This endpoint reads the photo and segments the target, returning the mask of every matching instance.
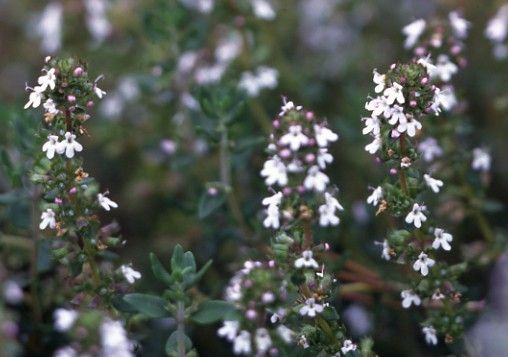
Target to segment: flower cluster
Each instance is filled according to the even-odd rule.
[[[417,145],[416,139],[421,135],[423,127],[420,120],[429,114],[437,114],[439,88],[430,83],[428,68],[421,60],[416,59],[408,64],[394,64],[386,74],[380,74],[374,71],[375,92],[383,94],[367,102],[366,109],[372,112],[371,116],[363,119],[366,126],[363,133],[373,135],[375,139],[374,143],[367,145],[366,150],[374,154],[388,166],[389,176],[382,185],[375,187],[366,202],[377,207],[377,214],[385,213],[397,218],[402,218],[405,224],[404,229],[393,230],[382,243],[382,258],[386,260],[396,260],[411,267],[415,273],[409,283],[411,287],[401,292],[403,309],[413,305],[433,308],[423,326],[426,341],[432,344],[438,343],[436,331],[445,335],[448,343],[462,332],[462,322],[461,309],[457,304],[460,300],[459,285],[456,279],[463,267],[448,266],[444,261],[438,262],[437,257],[440,251],[451,251],[453,236],[435,223],[427,206],[424,202],[432,200],[432,195],[440,192],[445,183],[433,173],[421,172],[418,150],[423,151],[423,157],[429,159],[442,154],[434,139],[429,138]],[[407,122],[416,122],[413,128],[408,128]]]
[[[79,262],[81,268],[72,270],[77,274],[91,274],[93,283],[84,282],[78,291],[90,286],[96,289],[103,285],[111,286],[105,281],[114,278],[114,274],[105,280],[96,264],[96,255],[109,247],[115,247],[121,244],[120,238],[112,236],[117,232],[115,225],[101,226],[96,212],[99,207],[107,211],[119,205],[108,197],[108,192],[99,192],[97,182],[84,171],[79,155],[83,150],[80,137],[88,133],[84,125],[90,118],[90,110],[94,105],[96,98],[101,99],[106,93],[98,87],[98,77],[94,82],[89,79],[86,64],[73,59],[55,59],[48,57],[41,76],[37,80],[38,85],[27,89],[31,92],[25,108],[42,106],[44,110],[44,120],[45,128],[41,129],[41,136],[48,138],[41,148],[42,154],[36,164],[31,179],[42,187],[44,201],[39,228],[44,231],[48,238],[56,236],[60,238],[51,242],[55,258],[64,264],[70,266]],[[119,275],[124,282],[132,283],[139,275],[125,267]]]
[[[264,222],[264,227],[277,229],[283,226],[289,226],[299,218],[311,219],[316,218],[321,226],[333,226],[339,224],[340,220],[337,213],[344,209],[335,197],[337,190],[329,186],[330,178],[323,172],[329,164],[333,162],[333,157],[329,151],[329,145],[338,140],[338,135],[328,128],[326,122],[317,118],[313,112],[303,110],[302,106],[295,106],[293,102],[285,100],[279,114],[272,122],[273,131],[268,149],[270,156],[264,164],[261,174],[265,179],[265,184],[275,191],[273,195],[264,199],[263,204],[266,208],[266,218]]]

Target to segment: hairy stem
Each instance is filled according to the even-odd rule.
[[[185,338],[185,323],[184,308],[184,304],[182,301],[178,301],[177,304],[176,323],[177,321],[177,357],[186,357]]]
[[[33,243],[33,248],[31,252],[31,256],[30,273],[31,277],[30,290],[32,298],[32,305],[34,317],[37,321],[40,321],[42,317],[41,310],[39,295],[39,280],[37,268],[38,262],[38,244],[39,238],[38,215],[38,202],[39,192],[37,188],[33,188],[32,193],[32,198],[31,202],[32,208],[32,215],[31,220]]]
[[[404,169],[399,169],[399,179],[401,188],[403,192],[408,196],[409,192],[407,181],[406,173]],[[401,157],[407,156],[406,155],[406,150],[405,133],[401,133],[399,140],[400,146],[400,153]]]

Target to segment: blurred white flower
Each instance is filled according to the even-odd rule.
[[[423,176],[426,184],[434,193],[438,193],[443,185],[443,182],[444,181],[433,178],[428,174],[424,174]]]
[[[54,319],[54,325],[56,330],[62,332],[68,331],[72,327],[79,316],[79,312],[69,309],[59,308],[54,311],[53,317]]]
[[[407,25],[402,29],[402,33],[406,36],[406,39],[404,45],[405,48],[412,48],[416,43],[424,31],[426,27],[426,23],[424,19],[419,19]]]
[[[268,89],[272,89],[276,87],[278,83],[278,71],[272,68],[264,66],[260,66],[262,67],[258,67],[255,73],[250,72],[246,72],[242,73],[241,78],[239,83],[239,87],[247,92],[248,95],[252,97],[259,95],[260,91],[266,88]]]
[[[228,64],[236,58],[240,54],[243,42],[242,37],[240,33],[236,31],[232,31],[224,37],[220,39],[215,50],[215,56],[218,62],[224,64]]]
[[[16,305],[22,302],[24,297],[23,291],[20,286],[16,281],[12,280],[6,280],[3,285],[3,296],[6,302],[10,304]]]
[[[29,96],[29,101],[25,104],[24,109],[28,109],[31,105],[34,109],[35,108],[39,107],[41,103],[43,98],[44,98],[43,91],[42,87],[38,86],[35,86]]]
[[[344,354],[346,354],[351,351],[356,351],[357,347],[358,346],[351,341],[352,340],[346,339],[344,342],[342,347],[341,348],[341,352]]]
[[[371,134],[375,136],[380,135],[380,122],[379,118],[373,115],[372,117],[366,117],[362,118],[362,121],[364,121],[365,126],[362,131],[363,136],[364,135]]]
[[[463,39],[467,37],[468,30],[471,25],[468,21],[461,17],[457,11],[452,11],[454,12],[450,12],[448,17],[455,36],[460,39]]]
[[[436,139],[431,137],[428,137],[419,143],[417,148],[419,152],[422,156],[425,161],[429,162],[433,160],[434,160],[434,158],[442,156],[443,152],[442,148],[439,146]]]
[[[279,112],[279,116],[283,116],[288,112],[292,110],[294,110],[298,111],[302,109],[302,106],[295,106],[293,102],[291,101],[287,101],[287,100],[284,96],[283,100],[283,104],[281,107],[281,111]]]
[[[292,342],[295,334],[294,331],[293,331],[286,326],[281,324],[276,329],[279,336],[284,342],[288,344]]]
[[[406,132],[408,136],[413,137],[415,136],[417,131],[422,129],[422,124],[412,116],[408,116],[406,122],[402,122],[398,125],[397,130],[397,131],[401,133]]]
[[[98,203],[107,211],[110,211],[111,208],[118,208],[118,204],[113,201],[106,196],[108,194],[106,193],[98,193],[97,196]]]
[[[93,89],[96,95],[99,99],[102,99],[106,94],[106,92],[101,89],[96,85],[95,84]]]
[[[121,265],[120,270],[121,268],[121,272],[124,277],[130,284],[134,284],[136,280],[140,279],[142,277],[141,273],[133,269],[131,266],[127,265]]]
[[[236,337],[238,333],[239,327],[239,321],[233,320],[227,320],[223,321],[223,327],[219,328],[217,332],[220,337],[224,337],[229,341],[233,341]]]
[[[436,332],[437,334],[437,332],[434,327],[430,326],[426,326],[422,328],[422,332],[424,333],[426,343],[430,345],[437,345],[438,342]]]
[[[473,153],[473,158],[472,163],[471,165],[473,170],[482,171],[486,172],[490,170],[491,166],[491,157],[488,151],[482,148],[475,148],[472,153]]]
[[[276,16],[275,10],[274,10],[272,5],[269,1],[265,0],[251,0],[251,4],[253,9],[254,15],[259,18],[265,20],[273,20]]]
[[[432,259],[428,257],[428,255],[423,252],[422,251],[413,265],[413,269],[416,271],[420,271],[422,275],[423,276],[427,276],[429,272],[429,268],[430,268],[435,265],[435,260]]]
[[[318,166],[312,166],[308,171],[306,178],[304,180],[304,186],[306,189],[313,190],[320,192],[323,192],[326,188],[326,187],[329,182],[328,176],[320,171]]]
[[[84,4],[87,12],[86,22],[88,29],[93,37],[95,42],[99,44],[103,42],[112,32],[112,26],[107,17],[107,12],[109,3],[104,0],[85,0]]]
[[[313,127],[314,129],[316,141],[319,147],[324,147],[328,146],[328,143],[334,142],[338,140],[338,135],[328,128],[324,126],[318,125],[314,125]]]
[[[376,93],[380,93],[385,89],[386,83],[386,75],[382,74],[379,74],[375,68],[373,71],[373,81],[376,85],[375,90]]]
[[[282,192],[278,192],[272,196],[263,199],[262,204],[268,208],[266,210],[267,216],[262,224],[267,228],[272,227],[277,230],[280,226],[280,215],[279,206],[281,202],[282,198]]]
[[[121,322],[112,320],[106,318],[102,323],[100,327],[101,345],[102,349],[100,355],[102,357],[112,356],[119,357],[133,357],[132,348],[132,343],[128,340],[126,332]]]
[[[382,144],[382,140],[380,135],[376,135],[371,143],[365,146],[365,150],[371,154],[374,154],[381,148]]]
[[[235,337],[233,344],[233,352],[238,355],[243,354],[249,355],[252,351],[251,340],[251,336],[249,332],[245,330],[242,330],[237,337]]]
[[[502,6],[498,11],[496,15],[491,19],[489,21],[485,30],[485,36],[493,42],[498,43],[504,42],[507,36],[508,32],[508,4]]]
[[[329,193],[325,191],[325,204],[319,206],[319,213],[320,215],[319,222],[321,226],[338,225],[340,221],[339,217],[335,214],[337,210],[341,211],[345,209],[343,207],[338,201],[338,200]]]
[[[435,239],[432,244],[432,247],[437,250],[441,247],[446,251],[450,251],[451,247],[450,242],[452,242],[453,238],[453,236],[442,229],[440,228],[436,228],[435,227],[434,232]]]
[[[367,199],[367,204],[372,204],[373,206],[377,206],[379,202],[379,201],[383,199],[383,190],[381,186],[379,186],[375,188],[372,193]]]
[[[284,134],[280,139],[280,144],[284,145],[288,145],[292,151],[297,151],[300,147],[308,144],[309,138],[302,133],[302,127],[299,125],[291,125],[288,129],[288,133]]]
[[[420,228],[422,224],[423,221],[424,223],[427,219],[423,212],[426,208],[424,205],[420,205],[416,203],[415,202],[412,209],[405,218],[405,222],[409,224],[414,224],[415,228]]]
[[[272,345],[272,341],[269,333],[267,329],[265,328],[258,328],[255,333],[255,340],[257,352],[261,354],[265,354],[271,347]]]
[[[305,316],[314,317],[318,314],[324,311],[324,305],[316,303],[314,298],[310,298],[305,301],[305,305],[301,307],[299,311],[300,315]]]
[[[297,269],[308,268],[318,269],[319,265],[315,259],[313,259],[313,252],[310,250],[306,250],[302,252],[302,256],[299,258],[295,260],[294,265]]]
[[[43,104],[43,108],[44,108],[46,112],[54,115],[58,113],[59,111],[56,107],[55,103],[54,102],[51,98],[48,98]]]
[[[78,357],[78,354],[75,349],[70,346],[65,346],[56,350],[53,356],[54,357]]]
[[[449,82],[453,75],[458,72],[458,66],[452,62],[450,60],[448,56],[444,54],[438,56],[436,63],[434,68],[429,69],[428,67],[428,72],[431,78],[439,78],[442,82]]]
[[[383,93],[386,98],[387,105],[391,105],[398,101],[399,104],[403,104],[405,103],[405,99],[402,91],[403,87],[399,84],[395,82],[394,82],[391,87],[386,88]]]
[[[280,186],[285,186],[288,182],[287,169],[281,159],[275,154],[273,157],[265,162],[263,168],[261,172],[261,176],[265,178],[265,183],[270,186],[276,183]]]
[[[329,153],[327,148],[320,148],[318,153],[317,160],[318,165],[321,169],[325,169],[327,164],[332,163],[333,161],[333,156]]]
[[[454,108],[457,103],[457,98],[456,98],[454,90],[452,86],[445,86],[441,89],[436,87],[433,102],[433,109],[436,113],[440,112],[439,106],[444,109],[442,110],[449,111]]]
[[[52,54],[58,51],[61,47],[62,27],[62,23],[63,7],[61,3],[57,2],[50,2],[43,10],[36,25],[35,31],[38,36],[41,37],[41,42],[40,47],[43,52]]]
[[[419,296],[411,290],[402,290],[401,293],[402,303],[402,307],[406,309],[410,307],[412,305],[418,306],[421,304],[421,300]]]
[[[382,114],[387,118],[389,118],[391,114],[392,109],[390,105],[387,101],[387,98],[383,96],[379,96],[377,97],[372,99],[365,104],[365,109],[372,112],[372,116],[374,117],[378,117]]]
[[[51,229],[55,229],[56,228],[56,224],[55,213],[51,208],[47,208],[41,215],[41,221],[39,227],[42,230],[46,229],[47,226]]]

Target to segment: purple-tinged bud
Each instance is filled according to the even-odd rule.
[[[314,113],[309,111],[310,112],[306,112],[306,118],[308,121],[312,121],[314,118]]]
[[[77,188],[75,187],[73,187],[69,190],[69,194],[76,194],[77,192]]]
[[[376,164],[380,164],[382,161],[379,157],[375,157],[374,161],[375,161]]]
[[[394,64],[391,64],[390,69],[392,70],[396,68],[396,63],[392,63]]]
[[[245,317],[249,320],[251,320],[251,321],[256,319],[257,317],[257,312],[254,310],[250,309],[246,311]]]
[[[208,195],[212,196],[216,196],[218,193],[218,189],[215,187],[209,187],[207,191]]]
[[[82,76],[83,72],[83,68],[79,67],[76,67],[73,72],[73,75],[77,77],[78,77]]]
[[[315,139],[311,137],[312,138],[309,138],[308,142],[308,146],[314,146],[316,143]]]
[[[426,53],[426,51],[424,47],[418,47],[416,48],[415,48],[414,52],[416,56],[421,57],[425,55]]]
[[[392,138],[396,139],[400,137],[400,132],[398,130],[394,129],[391,132],[391,138]]]
[[[461,68],[463,68],[467,66],[468,62],[466,58],[462,57],[458,59],[458,63]]]
[[[249,288],[253,286],[253,284],[252,280],[248,279],[247,279],[243,282],[243,286],[246,288]]]
[[[54,199],[54,203],[60,205],[64,202],[63,201],[61,198],[57,197]]]
[[[274,260],[270,260],[268,261],[268,265],[270,268],[274,268],[276,264]]]
[[[284,187],[282,191],[284,196],[288,196],[292,193],[292,189],[289,187]]]
[[[391,168],[389,171],[390,175],[394,176],[398,174],[398,170],[395,168]]]
[[[270,347],[269,354],[271,357],[275,357],[279,355],[278,349],[276,347],[272,347],[271,349]]]
[[[74,106],[70,106],[68,109],[68,111],[72,113],[73,112],[75,111],[76,107]]]
[[[86,106],[89,108],[93,108],[95,104],[94,101],[90,100],[86,103]]]
[[[453,55],[457,55],[461,52],[462,48],[460,46],[456,45],[451,48],[451,52]]]
[[[325,251],[329,251],[330,250],[330,246],[329,243],[325,243],[324,245],[324,249]]]
[[[78,326],[75,331],[76,334],[79,339],[83,339],[87,337],[89,335],[88,331],[85,327],[81,326]]]
[[[306,191],[305,187],[301,185],[299,186],[298,187],[298,192],[302,194],[303,193]]]
[[[417,106],[417,102],[415,100],[411,100],[409,104],[411,106],[409,107],[415,108]]]
[[[8,320],[6,320],[2,322],[1,327],[1,331],[4,336],[12,338],[16,338],[17,335],[19,330],[18,326],[15,322]]]
[[[162,152],[168,155],[171,155],[175,153],[177,148],[177,147],[176,143],[172,140],[168,139],[162,139],[160,143],[160,148]]]
[[[279,128],[280,126],[280,121],[276,119],[277,120],[273,120],[272,124],[274,128]]]
[[[291,156],[291,151],[288,149],[284,149],[282,150],[281,150],[279,154],[281,158],[287,159],[288,158]]]
[[[305,161],[310,164],[311,162],[312,164],[315,160],[315,155],[311,153],[307,153],[305,157]]]
[[[271,292],[268,291],[268,292],[263,293],[261,299],[264,304],[269,304],[275,301],[275,295]]]
[[[405,76],[401,76],[399,79],[400,84],[402,84],[406,83],[407,79]]]
[[[73,95],[68,95],[67,98],[68,102],[71,103],[75,103],[76,101],[76,97]]]
[[[246,21],[245,17],[243,16],[235,16],[234,21],[235,26],[238,27],[243,27],[245,25]]]
[[[426,85],[427,84],[429,80],[428,77],[424,77],[420,82],[422,85]]]
[[[307,284],[308,286],[311,291],[316,289],[317,287],[317,285],[315,281],[311,281]]]
[[[433,110],[432,106],[428,106],[425,110],[426,113],[428,114],[434,112],[434,108]]]

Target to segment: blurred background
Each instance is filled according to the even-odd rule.
[[[327,172],[340,191],[339,198],[346,209],[339,228],[318,230],[316,237],[326,239],[336,252],[342,252],[383,275],[391,276],[395,268],[380,261],[379,248],[373,242],[382,240],[387,229],[374,218],[374,211],[365,204],[369,186],[376,186],[386,174],[363,149],[369,140],[361,135],[365,98],[372,93],[372,70],[385,71],[391,63],[408,60],[411,54],[404,50],[401,27],[418,18],[445,17],[451,10],[459,10],[472,25],[466,45],[467,68],[457,77],[457,89],[467,102],[465,126],[470,147],[487,146],[493,158],[491,183],[485,194],[494,205],[508,201],[508,162],[503,157],[508,151],[508,60],[495,51],[484,35],[485,26],[505,1],[449,0],[273,0],[267,9],[264,1],[220,0],[72,0],[62,1],[0,0],[0,141],[12,159],[18,158],[21,172],[29,164],[16,154],[17,141],[29,140],[19,126],[40,125],[36,114],[21,111],[28,97],[24,84],[33,83],[47,55],[74,56],[87,60],[91,76],[105,74],[101,86],[107,93],[88,122],[90,137],[83,141],[85,167],[120,206],[107,220],[115,217],[128,244],[119,252],[122,262],[130,262],[143,273],[143,290],[158,289],[149,272],[148,254],[151,250],[167,261],[177,242],[193,252],[201,264],[213,258],[213,267],[202,283],[202,292],[220,298],[225,284],[244,259],[263,256],[257,247],[267,243],[271,233],[261,227],[261,200],[267,192],[259,173],[265,159],[264,150],[270,129],[270,119],[278,113],[282,95],[325,118],[341,138],[331,149],[336,160]],[[373,335],[377,353],[388,356],[425,356],[434,353],[449,353],[448,347],[431,351],[427,349],[411,313],[382,304],[383,296],[371,296],[366,300],[342,299],[341,311],[354,336]],[[241,212],[239,220],[222,201],[212,213],[200,212],[200,200],[220,178],[215,122],[202,112],[198,98],[204,90],[213,93],[219,88],[240,86],[248,91],[244,107],[231,128],[233,187]],[[28,224],[31,209],[25,202],[4,196],[13,188],[4,168],[0,172],[0,233],[21,234]],[[215,337],[214,326],[193,332],[194,342],[202,355],[228,355],[229,345]],[[474,298],[480,301],[487,296],[491,263],[465,277]],[[464,242],[474,241],[479,232],[465,217],[456,231]],[[493,210],[486,215],[496,230],[506,229],[507,221],[503,211]],[[147,355],[162,355],[157,332],[150,337],[145,336]],[[2,248],[5,269],[16,271],[15,254]],[[262,67],[274,68],[263,81],[248,80]],[[159,331],[163,336],[168,326],[161,325]],[[483,334],[475,333],[479,342]]]

